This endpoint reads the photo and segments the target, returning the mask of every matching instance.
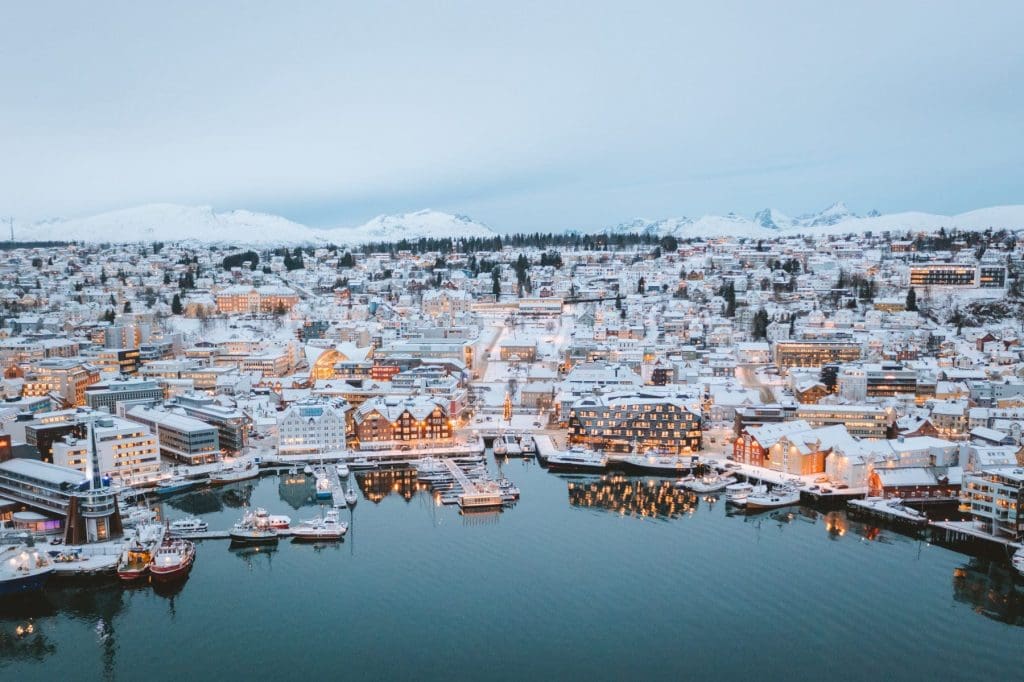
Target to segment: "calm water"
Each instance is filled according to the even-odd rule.
[[[462,517],[454,507],[440,507],[400,475],[367,481],[344,544],[320,548],[283,541],[275,552],[233,552],[225,540],[201,543],[194,572],[177,594],[158,594],[148,587],[125,590],[117,584],[54,588],[38,599],[0,611],[0,680],[170,679],[295,678],[301,675],[327,679],[683,679],[752,675],[771,680],[826,676],[838,679],[1021,679],[1024,662],[1024,592],[1002,564],[989,564],[917,540],[806,509],[749,516],[728,514],[725,504],[674,492],[661,479],[557,477],[532,464],[513,459],[501,467],[523,490],[522,501],[499,515]],[[287,484],[285,476],[267,476],[244,487],[186,495],[165,506],[170,518],[199,512],[215,530],[230,527],[247,501],[300,520],[318,512],[304,484]],[[35,634],[17,639],[14,628],[32,619]],[[954,578],[956,568],[965,567],[966,577]]]

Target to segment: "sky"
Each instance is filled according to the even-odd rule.
[[[858,212],[913,210],[950,214],[990,205],[1024,203],[1024,2],[952,2],[753,2],[584,2],[386,2],[178,2],[13,3],[6,6],[0,29],[0,214],[21,220],[79,216],[158,201],[266,211],[317,227],[357,225],[376,215],[428,208],[466,214],[501,231],[591,229],[632,219],[736,213],[748,215],[768,206],[796,216],[842,200]]]

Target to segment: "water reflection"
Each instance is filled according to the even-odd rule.
[[[699,502],[698,496],[694,493],[676,488],[671,480],[659,479],[638,479],[612,473],[598,478],[591,477],[567,481],[570,505],[611,511],[634,517],[667,520],[693,513]]]
[[[1008,564],[984,559],[973,558],[967,563],[960,566],[954,571],[953,588],[954,599],[958,602],[970,605],[975,612],[993,620],[1017,626],[1024,626],[1024,591],[1017,585],[1013,569]]]
[[[419,492],[430,490],[429,485],[418,480],[416,469],[409,468],[399,468],[397,469],[385,469],[369,471],[356,476],[356,483],[366,499],[378,503],[388,496],[394,494],[400,496],[408,502]]]
[[[229,552],[234,555],[243,560],[249,570],[252,571],[263,568],[270,570],[272,566],[273,555],[278,549],[277,545],[255,545],[237,544],[233,543],[229,545]]]

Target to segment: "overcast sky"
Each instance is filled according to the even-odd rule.
[[[468,214],[500,230],[596,227],[630,219],[754,211],[769,205],[795,215],[844,199],[854,210],[959,212],[987,205],[1024,202],[1024,2],[1010,2],[600,2],[324,2],[8,3],[0,22],[0,211],[20,219],[81,215],[156,201],[269,211],[316,226],[355,225],[377,214],[431,208]]]

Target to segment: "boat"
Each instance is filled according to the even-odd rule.
[[[716,473],[691,480],[685,483],[683,487],[697,493],[708,493],[719,492],[726,489],[730,485],[736,483],[735,477],[729,476],[722,476]]]
[[[42,591],[55,569],[53,561],[47,554],[35,547],[31,535],[27,534],[11,535],[8,539],[0,539],[0,597]]]
[[[210,484],[217,486],[257,478],[260,474],[260,469],[251,462],[249,462],[243,466],[236,466],[225,468],[210,475]]]
[[[274,543],[278,542],[278,531],[270,523],[269,514],[263,508],[258,508],[253,512],[246,512],[241,521],[235,524],[229,533],[230,539],[235,542],[253,544]]]
[[[148,544],[143,542],[137,534],[122,553],[117,565],[117,574],[120,580],[127,582],[137,580],[145,575],[150,569],[153,559],[152,547]]]
[[[504,501],[507,502],[513,502],[519,499],[520,495],[520,489],[507,479],[502,478],[497,481],[498,487]]]
[[[1012,565],[1017,572],[1022,576],[1024,576],[1024,546],[1015,552],[1012,558]]]
[[[357,504],[358,500],[358,496],[352,481],[349,481],[348,487],[345,493],[345,500],[348,507],[351,508]]]
[[[533,456],[537,451],[536,444],[533,437],[528,434],[521,439],[521,444],[522,454],[525,456]]]
[[[478,487],[476,490],[469,492],[464,492],[458,495],[457,502],[460,508],[464,511],[475,511],[490,510],[503,507],[506,502],[498,486],[493,484]]]
[[[331,499],[333,496],[332,487],[333,487],[325,472],[321,469],[316,469],[315,474],[316,479],[315,486],[315,495],[317,499]]]
[[[206,532],[208,529],[208,523],[196,517],[186,517],[170,522],[169,529],[172,534],[185,534]]]
[[[157,512],[150,508],[139,506],[129,506],[121,509],[121,517],[123,526],[135,526],[154,522],[157,517]]]
[[[342,539],[348,529],[348,525],[339,519],[337,510],[331,509],[326,514],[314,519],[306,520],[295,526],[292,530],[293,537],[298,541],[315,541],[338,540]]]
[[[183,476],[174,476],[166,482],[156,487],[155,492],[161,496],[168,496],[192,489],[200,485],[201,481],[188,479]]]
[[[308,465],[305,465],[303,469],[303,473],[307,475],[312,475],[313,473],[313,469],[311,465],[307,464]]]
[[[634,454],[615,457],[612,463],[626,470],[666,475],[677,475],[691,473],[697,466],[696,457],[686,457],[670,454],[660,454],[648,453],[646,454]]]
[[[348,462],[348,468],[353,471],[364,470],[370,470],[375,469],[378,467],[377,463],[370,460],[364,457],[358,457]]]
[[[602,470],[608,466],[608,455],[579,446],[574,446],[568,450],[549,455],[547,459],[548,469],[554,471],[583,471]]]
[[[800,490],[783,485],[774,487],[770,490],[760,491],[756,491],[747,496],[746,503],[747,509],[761,509],[774,508],[794,505],[800,503]]]
[[[150,572],[154,580],[158,582],[169,582],[183,578],[189,573],[195,558],[195,545],[191,541],[180,538],[166,538],[161,546],[157,549],[150,566]]]
[[[506,456],[518,456],[522,454],[523,450],[516,436],[509,434],[501,434],[494,440],[493,451],[495,455]]]
[[[740,506],[744,505],[748,497],[756,488],[748,482],[738,482],[726,486],[725,490],[727,502]]]
[[[350,470],[348,466],[343,463],[339,463],[336,467],[337,473],[340,478],[347,478],[350,474]]]

